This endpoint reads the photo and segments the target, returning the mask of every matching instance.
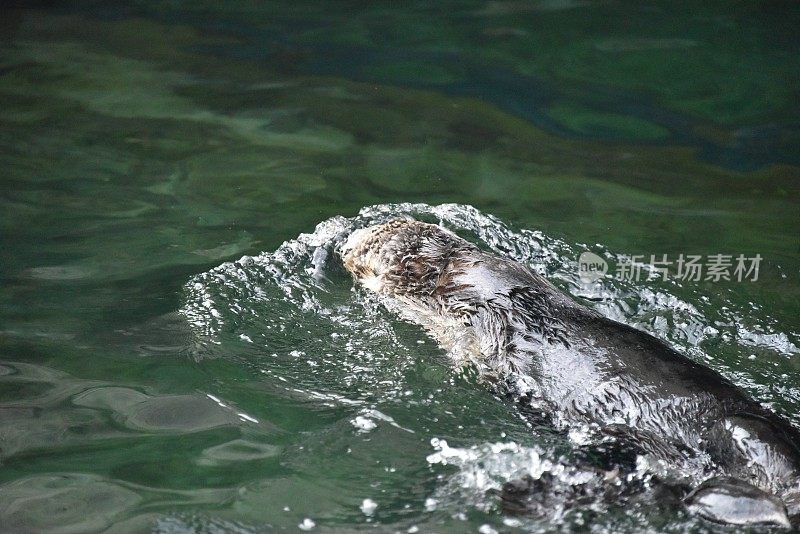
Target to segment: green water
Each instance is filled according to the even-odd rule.
[[[795,3],[542,1],[415,4],[195,2],[72,2],[2,10],[0,40],[0,277],[0,531],[224,532],[294,530],[308,517],[318,530],[475,532],[484,524],[501,531],[559,529],[549,520],[504,518],[479,477],[495,483],[525,472],[530,450],[557,463],[568,443],[527,427],[508,403],[453,369],[426,335],[357,291],[333,258],[331,228],[351,229],[354,221],[337,220],[305,240],[296,238],[335,216],[353,217],[365,206],[406,202],[471,205],[479,211],[384,206],[359,221],[400,212],[441,220],[485,246],[540,266],[565,290],[590,299],[606,314],[652,331],[722,372],[796,423],[800,421],[800,113],[799,11]],[[579,285],[573,263],[584,249],[607,254],[760,254],[764,259],[756,282],[604,282],[594,289]],[[612,510],[582,519],[597,530],[702,530],[710,527],[680,513]],[[446,466],[435,455],[434,437],[462,452]],[[317,249],[330,253],[317,278],[309,275]],[[221,263],[255,256],[238,274]],[[496,443],[514,444],[519,450],[492,450]],[[576,530],[581,509],[565,521]]]

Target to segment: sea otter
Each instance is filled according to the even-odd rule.
[[[340,249],[345,267],[364,287],[387,297],[404,316],[423,325],[454,358],[470,359],[488,376],[502,378],[510,376],[526,377],[531,401],[547,410],[558,427],[590,426],[600,434],[631,442],[641,453],[674,465],[691,462],[704,464],[708,479],[682,498],[689,509],[710,520],[730,524],[770,524],[790,528],[800,516],[800,431],[759,404],[718,373],[688,358],[653,336],[609,319],[571,299],[525,265],[488,253],[440,226],[405,218],[353,231]]]

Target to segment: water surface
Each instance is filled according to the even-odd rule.
[[[558,472],[569,477],[570,440],[528,425],[508,401],[456,368],[420,329],[404,322],[354,286],[338,262],[334,247],[353,228],[403,213],[442,223],[482,246],[534,266],[564,290],[607,315],[654,333],[728,377],[800,425],[800,296],[798,75],[797,6],[636,4],[549,1],[440,4],[436,7],[338,4],[325,10],[309,4],[79,2],[4,11],[0,55],[1,250],[0,277],[0,524],[5,530],[118,531],[261,531],[267,528],[365,529],[438,531],[547,530],[585,522],[597,531],[707,529],[674,509],[571,509],[542,518],[506,518],[486,490],[525,473]],[[619,281],[610,276],[597,284],[581,284],[575,262],[583,251],[593,251],[615,265],[625,254],[760,254],[764,259],[756,282]]]

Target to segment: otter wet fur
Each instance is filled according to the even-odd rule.
[[[689,510],[713,522],[738,525],[772,525],[796,529],[800,515],[800,431],[747,396],[743,391],[714,371],[689,359],[652,335],[606,318],[572,299],[525,265],[484,251],[440,226],[406,218],[353,231],[341,249],[344,266],[365,287],[386,297],[403,316],[422,325],[455,360],[472,361],[485,376],[501,380],[513,376],[526,377],[532,402],[546,411],[555,425],[562,429],[591,427],[603,436],[626,442],[646,456],[676,466],[702,463],[705,481],[680,497]]]

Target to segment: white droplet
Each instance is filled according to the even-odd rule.
[[[436,509],[438,502],[436,499],[431,498],[427,498],[424,504],[426,512],[427,511],[433,511]]]
[[[373,514],[378,505],[376,502],[368,498],[363,500],[361,507],[361,510],[365,515],[370,516]]]
[[[312,530],[316,525],[314,521],[313,520],[309,518],[305,518],[298,526],[299,529],[306,531]]]
[[[360,415],[350,421],[352,425],[356,427],[360,432],[369,432],[377,427],[377,424],[371,419]]]

